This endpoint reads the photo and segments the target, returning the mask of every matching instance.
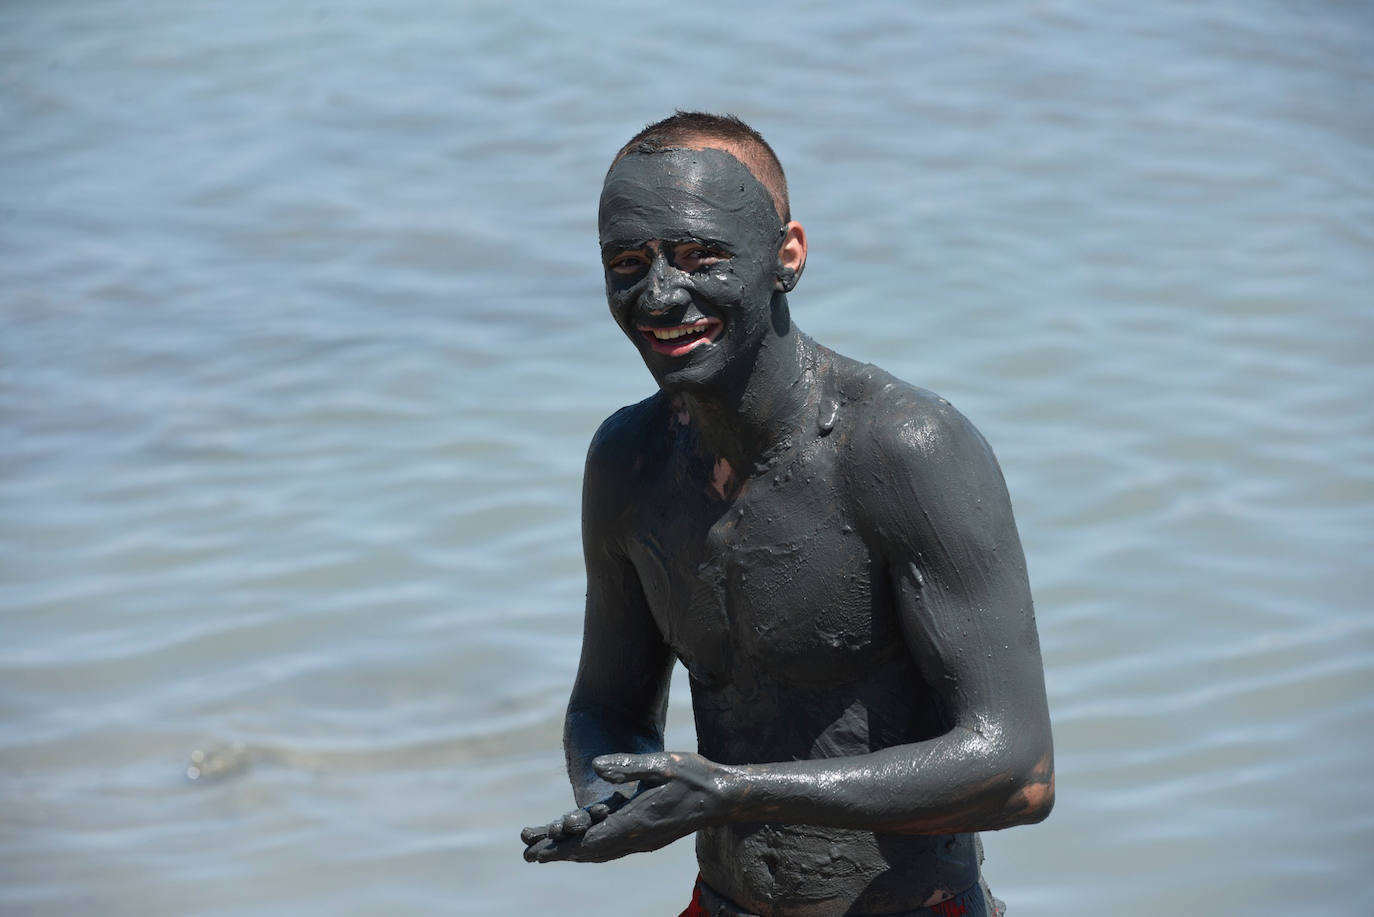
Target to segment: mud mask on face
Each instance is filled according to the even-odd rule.
[[[742,163],[724,150],[684,150],[629,154],[614,166],[604,185],[599,216],[600,239],[605,262],[608,303],[616,320],[635,343],[660,385],[703,383],[754,352],[769,328],[772,298],[779,275],[778,248],[782,234],[780,220],[767,190]],[[698,247],[727,256],[699,269],[683,261],[678,254]],[[653,334],[701,335],[699,347],[654,345]],[[610,268],[619,253],[636,251],[644,255],[635,269],[622,272]]]

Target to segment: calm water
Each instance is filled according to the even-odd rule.
[[[315,4],[15,1],[0,8],[0,910],[9,915],[672,914],[685,903],[694,872],[690,842],[606,866],[527,866],[516,832],[567,807],[558,735],[580,637],[579,479],[585,443],[602,416],[650,391],[651,379],[606,315],[595,248],[594,207],[607,157],[633,130],[678,106],[733,110],[758,125],[782,154],[813,251],[793,315],[817,339],[947,395],[997,447],[1012,491],[1035,585],[1057,743],[1059,806],[1046,824],[987,836],[989,879],[1016,915],[1374,913],[1374,576],[1374,11],[1357,2],[898,4],[872,0],[714,8],[356,1]],[[191,752],[233,746],[223,779],[186,779]],[[693,746],[684,685],[677,683],[670,743]]]

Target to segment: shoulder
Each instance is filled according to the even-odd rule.
[[[923,540],[958,531],[972,535],[985,527],[989,536],[1011,524],[1010,507],[1002,474],[991,448],[973,423],[946,399],[933,392],[902,381],[875,367],[863,367],[855,378],[862,396],[854,401],[844,464],[847,491],[862,520],[885,537],[901,539],[924,533]]]
[[[645,455],[655,443],[654,431],[662,429],[665,425],[669,409],[662,393],[657,393],[640,402],[620,408],[602,422],[593,436],[588,449],[586,470],[612,474],[622,474],[630,472],[643,463]]]
[[[862,471],[870,474],[882,467],[919,465],[924,468],[952,463],[968,468],[969,464],[995,463],[990,447],[972,422],[945,398],[931,391],[900,380],[876,366],[854,364],[846,374],[845,401],[851,401],[852,418],[849,443],[852,459]]]
[[[607,525],[630,509],[636,496],[643,493],[644,482],[661,462],[664,449],[662,432],[668,425],[669,407],[662,395],[657,393],[641,402],[621,408],[601,423],[589,444],[583,478],[583,524]]]

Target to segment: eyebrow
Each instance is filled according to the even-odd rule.
[[[626,241],[615,240],[602,244],[600,248],[603,257],[609,256],[627,251],[635,251],[646,248],[651,241],[663,242],[670,247],[692,244],[734,252],[734,247],[725,241],[701,236],[685,236],[677,239],[661,239]]]
[[[647,242],[636,243],[630,242],[613,241],[605,243],[600,246],[600,250],[603,256],[615,254],[626,251],[632,251],[641,249],[647,247]]]

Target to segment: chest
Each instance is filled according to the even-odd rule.
[[[707,686],[729,682],[744,691],[763,680],[775,685],[859,680],[892,651],[899,641],[881,561],[865,542],[840,485],[836,454],[821,447],[755,472],[726,499],[708,482],[660,490],[661,497],[646,504],[629,538],[628,551],[661,634],[696,679]]]

